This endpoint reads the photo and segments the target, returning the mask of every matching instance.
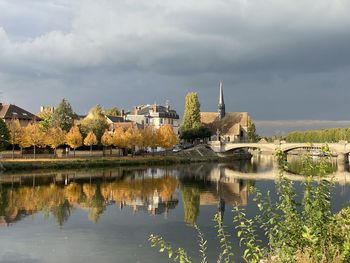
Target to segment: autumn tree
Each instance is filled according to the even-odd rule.
[[[92,147],[93,145],[97,145],[98,142],[96,136],[93,132],[94,131],[90,131],[84,140],[84,144],[85,146],[89,146],[90,148],[90,156],[92,156]]]
[[[27,137],[29,145],[33,147],[34,159],[36,159],[36,148],[45,146],[45,135],[38,123],[34,122],[32,123],[31,123],[26,127],[25,128],[25,133]]]
[[[127,148],[131,149],[132,153],[132,155],[134,155],[136,146],[137,147],[140,147],[142,144],[142,136],[138,129],[136,129],[132,127],[130,127],[125,133],[125,143]]]
[[[66,99],[62,99],[62,100],[56,109],[55,109],[50,122],[50,127],[59,127],[63,130],[67,132],[70,130],[74,123],[75,114],[70,104]]]
[[[53,128],[49,128],[45,136],[45,144],[51,147],[54,151],[54,156],[56,156],[56,150],[59,146],[64,144],[66,140],[66,133],[59,127],[51,127]]]
[[[164,125],[159,129],[160,139],[160,146],[165,149],[170,149],[175,145],[178,143],[178,139],[171,126],[167,124],[168,125]]]
[[[182,124],[181,129],[185,130],[195,128],[197,128],[201,126],[200,105],[197,93],[191,92],[186,95],[185,102],[185,104],[184,115]]]
[[[120,148],[118,149],[123,149],[123,156],[124,154],[124,150],[126,146],[125,133],[122,127],[118,127],[114,132],[112,138],[112,143],[114,146]]]
[[[108,127],[108,124],[104,114],[101,106],[99,105],[94,106],[96,107],[91,108],[88,115],[82,120],[81,125],[81,130],[84,135],[86,135],[90,132],[92,131],[96,136],[99,142],[104,132]]]
[[[20,143],[23,131],[23,130],[18,119],[12,119],[8,124],[9,138],[9,142],[12,146],[12,159],[14,159],[14,155],[15,145],[19,145]]]
[[[43,131],[47,132],[52,125],[53,110],[51,108],[47,108],[36,115],[41,119],[40,122],[39,122],[43,130]]]
[[[103,111],[104,114],[110,116],[120,116],[120,112],[118,108],[117,107],[113,107],[111,108],[107,108],[106,110],[106,107]]]
[[[66,135],[66,142],[72,149],[73,147],[74,153],[74,158],[75,156],[75,152],[78,147],[82,146],[83,140],[83,138],[81,134],[78,126],[73,126],[70,130]]]
[[[104,133],[101,138],[101,143],[104,147],[108,147],[112,145],[113,145],[113,137],[107,129],[106,129]],[[110,156],[112,153],[112,146],[110,149]]]

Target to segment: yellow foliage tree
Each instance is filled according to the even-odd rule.
[[[159,130],[159,146],[165,149],[170,149],[175,145],[178,143],[178,139],[171,126],[169,125],[163,125]]]
[[[23,130],[18,119],[12,119],[8,124],[9,135],[10,135],[9,141],[12,146],[12,160],[14,157],[14,153],[15,145],[20,145],[21,139],[23,134]]]
[[[106,129],[104,133],[101,138],[101,142],[104,147],[107,147],[113,145],[113,137],[107,129]],[[112,146],[110,149],[110,156],[112,153]]]
[[[51,127],[53,128],[49,128],[45,136],[45,144],[51,147],[54,151],[54,156],[56,156],[56,149],[61,145],[65,143],[66,139],[66,133],[59,127]]]
[[[122,127],[118,127],[114,132],[112,138],[112,144],[120,149],[124,149],[126,146],[125,133]]]
[[[84,140],[84,145],[86,146],[90,146],[90,156],[92,156],[92,147],[93,145],[97,145],[97,140],[96,136],[93,131],[90,131]]]
[[[32,123],[30,123],[25,129],[25,133],[27,137],[28,143],[31,147],[32,145],[34,149],[34,159],[36,159],[36,148],[45,146],[45,135],[38,123],[34,122]]]
[[[73,147],[74,153],[74,158],[75,156],[75,151],[78,147],[82,146],[83,140],[83,138],[81,134],[78,126],[73,126],[70,130],[66,135],[66,142],[72,149]]]
[[[134,155],[135,151],[135,147],[141,147],[142,145],[142,136],[139,130],[131,127],[125,132],[125,141],[126,147],[132,150],[132,155]]]

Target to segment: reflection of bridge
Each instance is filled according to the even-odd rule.
[[[322,143],[232,143],[228,142],[212,141],[210,145],[213,151],[219,153],[225,153],[233,151],[240,149],[257,149],[269,152],[273,152],[279,149],[286,153],[293,150],[300,149],[320,149],[326,145],[328,146],[330,150],[333,155],[338,157],[338,159],[343,161],[347,160],[350,152],[350,144],[344,141],[337,143],[324,144]]]

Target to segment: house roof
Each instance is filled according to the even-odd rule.
[[[240,126],[247,127],[248,123],[248,113],[246,112],[230,112],[226,113],[223,119],[219,119],[219,116],[217,112],[201,112],[201,122],[209,127],[214,134],[218,129],[222,134],[231,135],[239,135],[240,133]]]
[[[125,122],[124,118],[121,116],[114,116],[106,115],[106,118],[112,122],[113,123]]]
[[[142,126],[134,122],[128,121],[130,122],[119,122],[115,124],[114,128],[118,128],[120,127],[124,129],[122,130],[128,130],[126,129],[132,128],[141,129],[142,127]]]
[[[0,103],[0,118],[5,119],[11,119],[28,120],[32,120],[34,119],[39,120],[40,118],[33,114],[15,105],[11,104],[7,104],[7,105]]]

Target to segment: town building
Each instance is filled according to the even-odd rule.
[[[166,124],[170,125],[172,127],[175,134],[179,134],[180,121],[179,116],[175,110],[171,109],[169,105],[163,106],[155,104],[151,105],[145,105],[137,106],[128,114],[126,114],[126,120],[135,122],[143,127],[152,127],[158,130],[162,126]]]
[[[4,104],[0,103],[0,118],[4,120],[6,124],[7,123],[12,122],[10,121],[18,119],[22,127],[26,127],[30,122],[41,120],[37,116],[13,104]]]
[[[249,116],[247,112],[226,112],[226,109],[224,99],[223,85],[220,81],[219,91],[219,95],[218,112],[201,112],[201,122],[210,129],[213,135],[211,140],[217,140],[235,142],[239,142],[246,141],[248,137],[247,135],[248,129],[248,124]]]

